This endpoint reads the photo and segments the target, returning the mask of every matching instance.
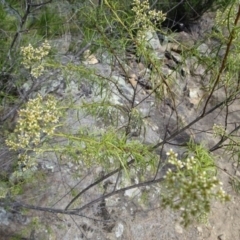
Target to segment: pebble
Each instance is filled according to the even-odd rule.
[[[235,174],[236,174],[237,177],[240,177],[240,171],[237,170]]]
[[[183,232],[183,228],[179,225],[181,224],[176,223],[178,224],[175,224],[175,231],[180,234],[184,233]]]
[[[118,223],[117,228],[116,226],[115,234],[116,238],[118,238],[122,236],[124,229],[124,227],[122,223]]]
[[[226,236],[225,238],[224,234],[221,234],[218,236],[218,240],[226,240]]]

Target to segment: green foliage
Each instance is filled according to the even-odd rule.
[[[202,145],[196,144],[191,141],[188,144],[187,148],[188,152],[187,153],[187,157],[195,156],[194,157],[195,161],[198,163],[193,166],[193,171],[196,171],[196,173],[199,171],[205,171],[208,176],[216,175],[216,170],[215,161],[212,155],[207,149],[207,148]]]
[[[113,129],[109,129],[106,131],[100,131],[98,130],[96,134],[92,131],[82,131],[80,130],[78,134],[72,135],[56,133],[56,137],[66,138],[68,143],[67,145],[60,148],[56,148],[55,151],[60,153],[64,156],[73,159],[78,162],[83,161],[87,167],[101,165],[105,169],[114,169],[120,165],[127,173],[128,171],[128,160],[135,159],[135,168],[145,171],[148,166],[153,169],[156,164],[157,158],[155,154],[151,152],[149,147],[137,141],[132,141],[128,140],[124,134],[118,133]]]
[[[36,33],[41,36],[43,36],[49,39],[55,36],[61,36],[65,31],[64,26],[66,19],[53,7],[46,7],[46,9],[41,11],[37,16],[32,17],[32,18],[29,22],[27,27],[30,29],[36,29]]]
[[[16,31],[17,31],[18,21],[19,20],[15,14],[14,13],[13,8],[11,12],[11,3],[7,6],[3,4],[0,5],[0,20],[1,20],[0,24],[1,32],[4,33],[0,35],[3,37],[7,37],[7,39],[11,39],[11,38]],[[17,6],[18,7],[19,7],[18,3]]]
[[[86,3],[86,4],[76,11],[76,16],[71,20],[76,27],[80,25],[81,29],[84,39],[83,44],[92,42],[94,38],[94,44],[96,47],[92,47],[92,50],[101,49],[102,52],[107,52],[111,53],[115,52],[122,53],[128,40],[128,35],[131,31],[130,26],[133,20],[133,16],[128,11],[122,11],[129,6],[129,2],[124,5],[124,1],[107,1],[100,7],[92,6]]]
[[[240,162],[240,155],[239,150],[240,144],[240,140],[238,136],[239,131],[237,128],[236,131],[230,133],[224,128],[225,127],[220,125],[214,124],[213,129],[214,135],[217,137],[221,137],[219,138],[227,140],[227,144],[221,146],[223,150],[227,153],[230,158],[231,158],[239,164]]]
[[[98,121],[103,123],[103,125],[109,125],[114,126],[116,127],[120,125],[120,116],[128,115],[126,110],[123,106],[116,104],[110,103],[107,99],[103,99],[105,100],[89,103],[83,103],[82,108],[86,113],[91,115],[95,117]]]
[[[3,5],[0,5],[0,27],[1,31],[0,38],[0,67],[2,68],[4,63],[6,59],[6,51],[9,49],[11,41],[14,35],[17,30],[17,19],[13,16],[10,13],[9,15]]]

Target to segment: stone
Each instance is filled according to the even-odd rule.
[[[142,192],[137,188],[133,188],[135,189],[130,189],[125,191],[124,196],[126,196],[130,198],[134,197],[135,196],[140,194]]]
[[[189,96],[191,100],[191,102],[195,105],[197,105],[201,99],[202,95],[202,94],[201,90],[193,88],[189,88]]]
[[[194,46],[195,45],[194,40],[193,40],[191,35],[183,31],[184,32],[174,33],[174,36],[173,37],[175,41],[179,42],[179,43],[187,48],[190,48]]]
[[[147,31],[145,34],[145,38],[146,40],[149,44],[153,50],[157,50],[161,48],[161,45],[158,37],[155,31]]]
[[[218,236],[218,240],[226,240],[226,236],[225,238],[224,234],[221,234]]]
[[[71,41],[71,34],[67,34],[69,33],[65,34],[64,33],[63,37],[58,39],[52,40],[49,41],[51,46],[52,46],[57,49],[58,54],[62,54],[62,55],[66,54],[69,50],[70,45]]]
[[[240,177],[240,171],[237,170],[235,174],[236,174],[237,177]]]
[[[172,70],[176,70],[177,69],[177,65],[175,61],[171,59],[167,59],[164,61],[166,66],[170,69]]]
[[[234,168],[237,168],[239,164],[236,162],[234,162],[233,165]]]
[[[207,44],[203,43],[202,44],[198,46],[197,51],[198,49],[199,53],[204,54],[209,54],[210,52],[210,50]]]
[[[173,58],[176,63],[181,63],[182,61],[182,56],[179,54],[173,51],[171,51],[171,54]]]
[[[86,50],[84,53],[84,59],[83,63],[86,65],[93,65],[98,63],[98,60],[94,54],[91,54],[90,50]]]
[[[175,231],[180,234],[184,233],[183,232],[183,228],[179,225],[181,224],[176,223],[178,224],[175,224]]]
[[[3,225],[9,225],[9,215],[4,208],[0,207],[0,224]]]
[[[202,233],[203,231],[202,227],[198,226],[197,229],[199,233]]]
[[[122,236],[124,229],[124,227],[122,223],[118,223],[116,227],[115,234],[116,238],[120,238]]]

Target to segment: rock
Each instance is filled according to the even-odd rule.
[[[62,38],[58,39],[52,40],[49,41],[51,46],[52,46],[57,49],[58,54],[62,54],[62,55],[66,54],[69,50],[70,45],[71,41],[71,34],[64,34]]]
[[[183,66],[180,71],[182,77],[187,77],[185,76],[190,75],[190,73],[189,69]]]
[[[133,188],[135,189],[130,189],[125,191],[124,196],[126,196],[130,198],[134,197],[135,196],[140,194],[142,192],[137,188]]]
[[[98,60],[94,54],[91,54],[90,50],[86,50],[84,53],[84,59],[83,63],[86,65],[93,65],[98,63]]]
[[[7,213],[5,209],[1,207],[0,210],[0,225],[9,225],[9,213]]]
[[[157,35],[161,44],[162,45],[163,45],[167,43],[168,43],[169,40],[168,37],[160,32],[157,32]]]
[[[198,46],[197,51],[198,49],[199,53],[204,54],[206,55],[210,53],[210,50],[207,44],[203,43],[202,44]]]
[[[144,36],[146,43],[147,41],[146,48],[153,50],[152,53],[153,54],[154,54],[156,58],[161,59],[165,58],[164,57],[164,53],[167,48],[167,45],[161,45],[158,36],[155,31],[152,31],[150,30],[145,32],[145,36]],[[141,61],[144,62],[146,60],[142,55]],[[148,61],[148,60],[146,61],[147,63]]]
[[[194,40],[193,40],[191,35],[185,32],[180,32],[178,33],[174,33],[174,36],[173,37],[175,41],[179,42],[179,43],[187,48],[190,48],[194,46],[195,45]]]
[[[202,94],[201,90],[197,89],[189,88],[189,95],[191,102],[195,105],[197,105],[201,99],[202,95]]]
[[[118,223],[116,227],[115,234],[116,238],[120,238],[122,236],[124,229],[124,227],[122,223]]]
[[[222,59],[226,53],[226,46],[222,46],[220,50],[217,51],[217,56],[221,58],[219,59]],[[215,57],[215,53],[214,53],[213,57]]]
[[[171,56],[172,54],[173,60],[177,63],[181,63],[182,61],[182,56],[179,54],[173,51],[171,51]]]
[[[131,96],[134,94],[134,90],[130,84],[129,82],[125,81],[125,79],[119,76],[112,76],[112,78],[115,83],[115,84],[112,85],[113,90],[114,89],[116,85],[117,85],[120,90],[121,88],[122,93],[126,95]],[[113,96],[114,98],[114,95],[118,97],[120,99],[122,98],[121,94],[118,95],[120,96],[117,96],[115,93]],[[132,79],[134,82],[134,76],[132,75],[133,78]],[[118,101],[120,105],[121,103],[122,105],[121,101]]]
[[[155,50],[161,49],[161,46],[158,36],[155,31],[147,31],[145,34],[145,38],[146,40],[154,51]]]
[[[236,174],[237,177],[240,177],[240,171],[237,170],[235,174]]]
[[[194,57],[190,57],[192,58],[186,60],[186,65],[190,72],[194,77],[194,80],[196,76],[205,76],[206,74],[206,69],[203,65],[198,63],[197,60],[198,59]]]
[[[218,236],[218,240],[226,240],[226,236],[225,238],[224,234],[221,234]]]
[[[183,232],[183,228],[179,225],[181,224],[176,223],[178,224],[175,224],[175,231],[180,234],[184,233]]]
[[[233,165],[234,168],[236,168],[240,165],[236,162],[234,162]]]
[[[36,231],[32,237],[34,238],[32,239],[45,240],[51,240],[49,239],[53,240],[56,240],[56,237],[54,233],[49,233],[48,230],[42,229],[37,231]]]
[[[136,87],[138,83],[136,74],[131,74],[128,80],[129,80],[130,83],[132,87],[136,88]]]
[[[166,77],[170,76],[171,75],[172,77],[173,73],[174,73],[176,72],[172,70],[168,67],[167,66],[163,66],[161,70],[162,74]],[[173,78],[174,80],[176,76],[174,76]]]
[[[112,57],[110,53],[106,52],[103,53],[102,51],[97,51],[97,56],[99,60],[100,63],[103,64],[108,65],[112,65],[113,58]]]
[[[164,61],[166,66],[170,69],[172,70],[176,70],[178,66],[177,65],[175,61],[170,59],[167,59]]]

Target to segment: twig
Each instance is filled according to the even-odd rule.
[[[230,34],[229,41],[227,45],[227,48],[223,59],[222,62],[221,66],[216,79],[210,93],[205,103],[201,117],[202,116],[204,116],[206,111],[207,106],[214,92],[216,87],[218,84],[220,80],[220,78],[226,66],[227,60],[230,50],[230,48],[232,44],[232,42],[235,36],[235,27],[236,27],[240,17],[240,6],[239,4],[238,12],[236,16],[235,23],[234,21],[234,26]]]
[[[88,190],[98,184],[111,176],[115,174],[121,170],[122,170],[122,167],[119,168],[113,171],[102,177],[96,181],[85,188],[72,199],[65,208],[66,211],[81,195]],[[127,163],[127,166],[130,166],[133,162],[134,164],[134,159],[133,159]]]

